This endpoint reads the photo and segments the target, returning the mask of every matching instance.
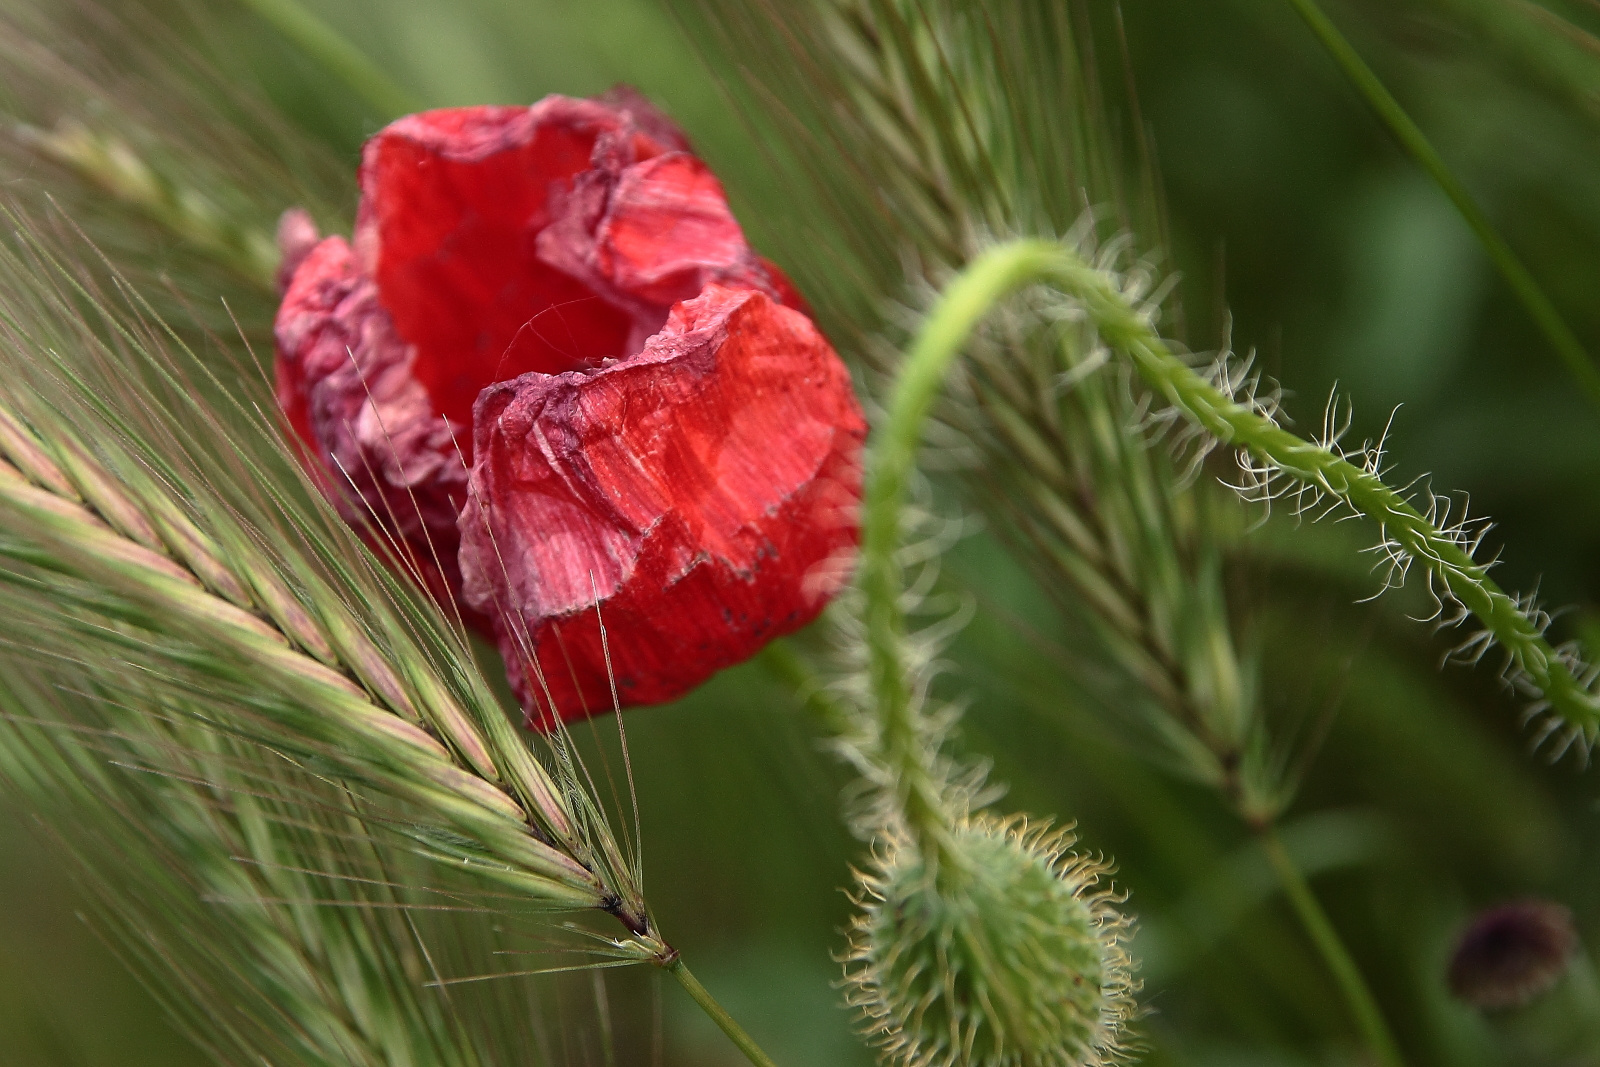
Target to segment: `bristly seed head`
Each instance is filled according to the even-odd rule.
[[[896,844],[878,858],[874,872],[860,875],[862,912],[853,923],[847,1000],[862,1011],[865,1031],[883,1050],[885,1061],[904,1067],[1092,1067],[1123,1062],[1127,1027],[1137,986],[1123,943],[1132,923],[1114,907],[1119,899],[1100,882],[1107,871],[1101,862],[1068,852],[1074,839],[1065,832],[1029,827],[1025,821],[977,817],[954,829],[950,857],[934,874],[910,844]]]

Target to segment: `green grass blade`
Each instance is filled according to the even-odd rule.
[[[1600,370],[1534,277],[1501,236],[1478,203],[1456,177],[1413,120],[1314,0],[1288,0],[1403,148],[1449,198],[1478,239],[1498,271],[1590,401],[1600,408]]]
[[[393,81],[372,60],[296,0],[240,0],[247,6],[358,94],[384,119],[389,120],[424,109],[424,105],[419,98]]]

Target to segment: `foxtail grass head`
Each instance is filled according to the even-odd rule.
[[[1069,852],[1073,839],[1067,832],[1029,827],[1025,820],[976,817],[955,826],[940,864],[935,868],[910,844],[893,845],[861,879],[861,911],[852,928],[848,1000],[862,1012],[867,1033],[882,1049],[886,1062],[909,1067],[1084,1067],[1121,1063],[1136,984],[1124,944],[1131,922],[1114,907],[1118,899],[1102,880],[1107,871],[1101,862]]]

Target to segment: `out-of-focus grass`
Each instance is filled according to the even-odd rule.
[[[1286,5],[1139,0],[1123,4],[1132,69],[1172,206],[1173,264],[1183,272],[1189,344],[1214,347],[1231,312],[1233,337],[1291,389],[1288,412],[1313,425],[1335,380],[1355,401],[1357,436],[1379,433],[1400,404],[1389,444],[1402,479],[1429,471],[1498,521],[1508,587],[1541,585],[1551,603],[1600,606],[1600,414],[1586,406],[1442,197],[1395,148]],[[1537,1063],[1502,1023],[1487,1024],[1443,996],[1442,966],[1450,935],[1471,908],[1534,892],[1567,902],[1590,937],[1600,938],[1600,853],[1592,776],[1532,761],[1492,669],[1436,668],[1450,641],[1402,618],[1427,606],[1417,594],[1357,606],[1376,587],[1355,551],[1366,542],[1350,525],[1297,530],[1280,523],[1256,535],[1261,555],[1240,577],[1268,597],[1251,625],[1273,714],[1285,723],[1337,713],[1286,830],[1418,1065]],[[991,757],[1016,809],[1078,819],[1085,847],[1114,855],[1144,928],[1134,947],[1148,959],[1152,1064],[1322,1063],[1348,1023],[1298,930],[1260,875],[1252,841],[1207,793],[1150,768],[1107,723],[1115,708],[1069,705],[1077,691],[1051,648],[1079,640],[982,534],[958,549],[950,569],[984,592],[976,620],[952,651],[947,692],[974,694],[960,746]],[[838,820],[840,778],[795,702],[748,666],[674,707],[630,712],[626,721],[643,816],[649,893],[670,935],[739,1018],[784,1063],[868,1063],[829,984],[848,906],[839,891],[857,849]],[[1488,210],[1592,350],[1600,351],[1600,118],[1549,83],[1520,44],[1501,49],[1448,3],[1328,5]],[[774,174],[662,10],[641,1],[326,0],[315,8],[408,88],[438,104],[527,101],[553,91],[584,95],[626,79],[664,103],[714,164],[754,240],[782,263],[793,175]],[[190,1062],[149,1003],[75,916],[73,892],[29,835],[10,825],[0,842],[0,1062],[24,1066]],[[236,62],[309,131],[350,158],[378,120],[247,14],[216,2],[215,18]],[[659,1021],[672,1063],[734,1063],[732,1052],[669,986],[653,992],[654,975],[612,972],[606,980],[620,1041],[643,1054]],[[1109,20],[1098,53],[1110,84],[1122,82]]]
[[[81,915],[87,905],[30,823],[27,813],[6,809],[0,821],[0,999],[0,1060],[15,1067],[77,1067],[118,1062],[133,1067],[179,1067],[204,1062],[167,1024],[153,1000],[121,966]]]

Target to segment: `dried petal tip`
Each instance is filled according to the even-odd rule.
[[[1448,985],[1453,996],[1479,1009],[1492,1010],[1523,1006],[1553,988],[1564,974],[1579,942],[1570,910],[1561,904],[1540,900],[1525,900],[1506,904],[1478,913],[1461,936],[1448,968]]]
[[[276,233],[276,242],[281,257],[276,276],[277,288],[280,296],[286,292],[295,273],[320,240],[318,228],[309,213],[302,208],[294,207],[284,211],[279,220]]]

